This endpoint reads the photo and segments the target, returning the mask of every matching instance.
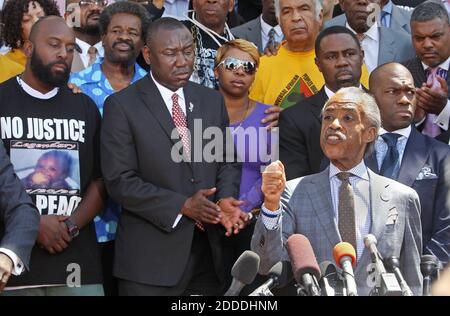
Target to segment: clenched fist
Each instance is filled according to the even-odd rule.
[[[266,168],[262,174],[262,186],[261,188],[264,195],[264,207],[271,211],[275,211],[279,208],[281,195],[285,188],[286,183],[286,179],[285,172],[283,164],[279,161],[275,161],[268,166]]]

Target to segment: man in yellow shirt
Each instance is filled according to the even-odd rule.
[[[276,56],[266,56],[262,57],[255,81],[250,91],[250,98],[265,104],[280,106],[286,108],[308,97],[317,93],[324,83],[323,77],[314,62],[315,57],[314,46],[315,40],[321,28],[323,19],[322,12],[322,3],[318,0],[275,0],[275,9],[277,18],[285,38]]]
[[[23,72],[24,71],[24,67],[19,64],[12,61],[8,58],[3,55],[0,55],[0,83],[4,82],[12,77],[17,75]]]

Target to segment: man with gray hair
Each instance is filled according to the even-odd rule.
[[[286,241],[292,234],[302,234],[308,238],[318,262],[328,260],[333,261],[333,248],[340,242],[349,242],[356,251],[356,265],[354,272],[358,295],[369,295],[377,293],[374,271],[369,251],[364,251],[364,238],[369,234],[376,236],[378,249],[383,258],[396,257],[400,258],[400,268],[406,281],[416,296],[422,294],[422,277],[420,271],[420,258],[422,247],[420,212],[420,203],[416,192],[410,188],[392,180],[376,174],[366,167],[363,158],[366,151],[375,140],[381,123],[380,114],[375,100],[365,92],[355,87],[341,89],[329,99],[322,110],[321,145],[324,154],[330,161],[330,166],[322,172],[286,182],[284,167],[280,161],[270,164],[262,175],[262,191],[264,195],[264,202],[257,222],[252,240],[252,250],[258,253],[261,259],[260,269],[263,273],[280,260],[290,260],[286,247]]]
[[[314,63],[315,54],[314,49],[314,43],[322,25],[322,5],[320,0],[274,0],[276,16],[285,37],[276,56],[263,56],[260,61],[260,65],[253,85],[250,91],[250,98],[265,104],[278,106],[286,108],[304,99],[317,93],[324,83],[323,77]]]
[[[414,83],[417,88],[417,105],[415,119],[417,127],[422,133],[431,137],[437,137],[448,144],[448,139],[450,116],[450,94],[448,88],[450,84],[450,77],[448,73],[450,62],[450,26],[449,17],[444,7],[439,3],[428,1],[416,7],[412,13],[411,20],[412,42],[416,53],[416,57],[403,63],[412,74],[414,79]]]

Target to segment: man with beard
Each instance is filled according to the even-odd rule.
[[[66,0],[66,18],[69,24],[72,25],[76,38],[77,50],[74,54],[71,70],[71,72],[78,72],[90,66],[96,61],[98,57],[103,57],[104,53],[101,41],[99,26],[99,18],[102,11],[108,4],[108,0]]]
[[[105,99],[110,95],[119,91],[145,76],[146,72],[136,63],[136,59],[142,49],[146,32],[150,22],[148,12],[141,5],[130,2],[117,2],[105,8],[100,17],[100,27],[103,46],[105,50],[105,57],[101,60],[81,72],[72,75],[70,82],[76,85],[95,102],[102,115]],[[102,244],[102,253],[105,295],[109,296],[117,293],[116,284],[112,276],[112,265],[117,224],[120,213],[120,206],[108,200],[107,206],[101,216],[97,217],[95,222],[98,242]]]
[[[60,17],[51,16],[40,19],[32,28],[29,40],[25,42],[24,51],[27,57],[26,69],[22,75],[11,78],[0,86],[1,137],[17,173],[25,169],[34,158],[48,152],[59,151],[69,153],[73,159],[72,172],[77,187],[57,189],[50,187],[26,189],[41,214],[38,241],[32,251],[30,264],[31,268],[30,273],[12,277],[8,285],[19,289],[6,291],[5,295],[103,295],[101,272],[100,257],[95,236],[94,217],[103,209],[105,193],[99,165],[99,143],[100,115],[94,103],[84,94],[74,94],[67,87],[75,45],[75,37],[73,32]]]

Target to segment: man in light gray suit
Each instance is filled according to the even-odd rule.
[[[262,0],[262,14],[256,18],[246,23],[236,27],[231,30],[232,34],[236,37],[252,42],[257,46],[259,51],[263,53],[268,45],[276,46],[281,42],[284,36],[276,18],[275,12],[274,1],[272,0]]]
[[[390,179],[375,174],[366,167],[363,160],[364,152],[375,141],[381,122],[379,110],[373,98],[358,88],[351,87],[341,89],[326,103],[322,112],[321,145],[323,152],[331,162],[329,167],[320,173],[292,180],[286,183],[283,165],[278,161],[270,165],[263,174],[262,190],[265,197],[260,216],[257,222],[252,240],[252,249],[261,256],[261,273],[266,272],[272,265],[281,260],[290,260],[284,245],[291,234],[303,234],[309,239],[318,261],[333,260],[333,247],[341,241],[350,242],[356,250],[357,260],[354,272],[359,295],[370,295],[375,285],[373,268],[370,253],[364,246],[363,238],[369,233],[374,235],[378,242],[377,247],[383,258],[395,256],[400,258],[400,268],[406,281],[416,296],[422,294],[422,276],[420,272],[420,260],[422,246],[419,197],[414,190]]]
[[[340,3],[345,13],[329,21],[325,24],[325,28],[330,26],[337,25],[345,26],[353,31],[359,38],[365,54],[365,63],[369,73],[379,65],[392,61],[401,62],[414,57],[414,52],[412,46],[410,35],[406,32],[392,28],[387,28],[378,24],[372,16],[369,9],[370,0],[340,0]]]
[[[409,36],[411,34],[410,21],[412,9],[398,6],[394,4],[391,0],[379,0],[382,8],[380,14],[380,23],[382,26],[396,30],[403,31],[407,32]]]

